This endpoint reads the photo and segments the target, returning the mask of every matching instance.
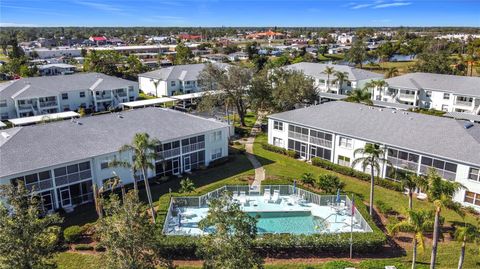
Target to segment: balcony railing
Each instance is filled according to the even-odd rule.
[[[308,142],[308,135],[303,134],[290,131],[289,130],[288,136],[289,134],[289,138],[291,138],[304,141],[307,142]]]
[[[454,104],[457,105],[471,107],[473,106],[473,102],[465,101],[456,100]]]
[[[32,110],[34,108],[32,104],[26,104],[24,105],[18,105],[18,108],[21,110]]]
[[[86,170],[78,173],[69,174],[69,175],[55,177],[55,182],[56,186],[59,186],[74,183],[83,180],[91,178],[91,172],[90,170]]]
[[[53,187],[52,180],[50,179],[46,180],[41,180],[43,181],[27,184],[25,185],[27,189],[27,190],[32,191],[38,192],[43,190],[52,188]]]
[[[50,107],[57,106],[57,102],[55,101],[49,101],[47,102],[41,102],[39,103],[41,108],[46,107]]]
[[[315,137],[310,137],[310,143],[318,145],[324,147],[331,148],[332,146],[332,141],[327,140]]]
[[[189,144],[189,145],[182,146],[182,153],[186,153],[202,149],[206,148],[205,147],[205,143],[204,141],[193,144]]]
[[[175,148],[173,149],[165,150],[158,153],[159,154],[159,158],[157,158],[157,160],[166,159],[171,157],[180,155],[180,148]]]
[[[108,94],[104,95],[97,95],[96,98],[98,100],[108,100],[112,99],[112,95],[111,94]]]
[[[413,171],[417,171],[418,167],[418,163],[416,162],[405,160],[389,156],[387,158],[394,167],[410,170]]]
[[[399,95],[398,93],[398,98],[411,100],[415,100],[415,95],[410,94],[400,93]]]
[[[422,165],[420,167],[420,173],[425,174],[425,175],[428,173],[429,169],[435,169],[441,177],[448,180],[453,181],[456,179],[456,173],[441,169],[438,169],[430,166]]]

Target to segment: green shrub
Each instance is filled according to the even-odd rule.
[[[359,179],[363,181],[370,181],[371,175],[354,169],[353,168],[335,164],[329,161],[317,157],[312,159],[312,164],[315,166],[321,167],[327,170],[333,171],[343,175],[354,177]],[[393,190],[398,191],[404,191],[400,183],[390,180],[377,177],[375,179],[375,184],[382,187]]]
[[[287,154],[285,154],[289,157],[294,158],[298,158],[299,156],[297,152],[293,150],[287,150]]]
[[[83,232],[83,229],[79,226],[75,225],[66,228],[63,233],[65,241],[65,242],[69,243],[73,243],[77,242],[80,238]]]
[[[294,158],[298,158],[298,153],[293,150],[288,150],[284,148],[275,146],[267,143],[262,143],[262,148],[266,150],[281,154],[286,155],[289,157]]]
[[[317,186],[321,189],[327,193],[332,194],[336,193],[338,191],[336,190],[341,190],[345,187],[345,183],[341,181],[340,180],[338,176],[330,174],[323,174],[318,177],[318,178],[316,182]]]
[[[390,214],[394,214],[397,212],[390,206],[386,205],[383,201],[379,200],[380,201],[376,201],[376,205],[380,213],[390,215]]]
[[[74,246],[74,249],[78,251],[89,251],[94,250],[94,247],[92,245],[84,244],[78,244]]]
[[[103,252],[107,249],[103,246],[104,245],[99,244],[95,245],[94,250],[98,252]]]
[[[308,185],[312,185],[314,183],[315,179],[313,174],[311,173],[306,173],[302,174],[302,175],[300,179],[302,183]]]
[[[349,267],[355,267],[353,263],[348,261],[338,260],[336,261],[330,261],[324,264],[322,268],[323,269],[343,269]]]

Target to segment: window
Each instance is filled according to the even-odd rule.
[[[276,130],[284,131],[283,130],[283,122],[275,121],[274,121],[274,127],[272,127]]]
[[[212,160],[214,160],[222,157],[222,148],[218,148],[218,149],[213,150],[211,157]]]
[[[324,148],[315,146],[311,145],[313,146],[310,146],[310,158],[317,157],[330,161],[331,157],[331,150],[329,149]],[[297,142],[295,142],[300,144],[300,151],[299,153],[301,157],[302,146],[303,143]],[[295,144],[296,148],[298,148],[297,144],[296,146]]]
[[[450,94],[448,93],[444,93],[443,98],[445,100],[449,100],[450,98]]]
[[[468,191],[465,192],[464,202],[467,203],[472,204],[478,206],[480,206],[480,194]]]
[[[353,140],[349,138],[344,137],[340,137],[339,144],[339,146],[350,149],[353,148]]]
[[[339,155],[338,158],[338,163],[339,165],[348,166],[348,168],[351,164],[350,163],[351,159],[348,157]]]
[[[284,145],[283,139],[277,137],[273,137],[273,144],[274,146],[283,147]]]
[[[105,169],[107,169],[109,167],[108,163],[110,162],[107,161],[103,161],[105,162],[101,162],[100,166],[102,170]]]
[[[173,87],[176,86],[176,82],[175,81],[171,81],[170,85]]]
[[[222,131],[215,131],[212,135],[212,142],[220,141],[222,137]]]
[[[79,93],[80,97],[80,98],[84,98],[85,96],[85,92],[83,91]]]
[[[427,98],[431,98],[432,94],[432,92],[430,91],[426,91],[425,94]]]
[[[68,100],[68,93],[62,93],[62,100]]]
[[[437,159],[426,157],[422,157],[421,163],[422,165],[420,171],[423,174],[427,174],[430,168],[434,168],[439,174],[442,177],[449,180],[455,180],[456,176],[457,166],[457,164],[452,163]]]
[[[134,96],[130,96],[129,99],[129,101],[134,101]]]
[[[5,120],[9,118],[9,117],[8,113],[1,113],[0,116],[0,120]]]
[[[468,179],[469,178],[471,180],[480,181],[480,169],[478,168],[470,168],[469,173]]]
[[[7,107],[7,101],[5,100],[0,100],[0,107]]]

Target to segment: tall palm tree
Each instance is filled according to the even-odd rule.
[[[385,78],[391,78],[399,75],[399,71],[397,67],[391,67],[387,69],[385,73]]]
[[[327,66],[323,72],[323,73],[327,75],[327,91],[331,90],[330,89],[330,76],[334,74],[335,72],[334,67],[329,67]]]
[[[464,224],[466,225],[462,227],[458,227],[455,231],[454,236],[456,240],[462,242],[461,251],[458,264],[458,269],[462,269],[464,261],[466,245],[467,242],[473,242],[480,243],[480,231],[479,227],[476,227],[470,224]]]
[[[405,232],[413,234],[413,239],[412,243],[413,245],[412,264],[411,268],[415,269],[416,263],[417,252],[417,248],[423,252],[425,245],[425,233],[432,231],[433,227],[433,221],[434,213],[431,211],[419,210],[421,211],[416,211],[408,210],[408,218],[402,221],[397,223],[390,228],[389,229],[389,235],[395,235],[399,232]]]
[[[371,174],[370,194],[369,207],[369,214],[372,215],[373,213],[374,188],[375,174],[376,171],[378,176],[382,170],[381,165],[389,162],[385,157],[385,152],[384,148],[377,144],[367,143],[364,148],[359,148],[354,151],[354,157],[361,154],[361,157],[355,159],[352,163],[352,169],[360,163],[364,172],[369,166]]]
[[[343,83],[349,81],[348,78],[348,74],[347,72],[343,72],[337,71],[334,73],[335,79],[331,82],[338,84],[338,93],[342,95],[341,88],[343,84]]]
[[[430,202],[432,202],[435,208],[435,216],[432,248],[430,265],[430,269],[434,269],[436,264],[436,260],[439,236],[441,227],[440,226],[441,210],[444,208],[450,208],[457,212],[459,212],[458,204],[452,202],[452,198],[456,192],[465,187],[457,182],[450,182],[442,179],[435,169],[431,168],[428,172],[427,179],[427,183],[424,188]]]
[[[403,177],[402,177],[400,181],[403,189],[407,189],[407,193],[409,200],[408,208],[411,210],[413,209],[413,194],[415,189],[418,188],[422,188],[426,183],[425,177],[421,175],[417,175],[413,173],[410,173]]]
[[[144,180],[149,206],[151,210],[153,220],[154,224],[156,221],[151,192],[147,175],[148,170],[154,170],[155,168],[154,162],[158,156],[156,152],[156,147],[161,143],[156,139],[151,139],[147,133],[136,133],[133,139],[132,144],[128,144],[124,145],[120,148],[120,152],[132,152],[134,157],[133,159],[132,168],[137,171],[141,171]]]
[[[135,177],[136,173],[136,170],[130,162],[126,161],[119,160],[116,158],[115,158],[108,163],[108,167],[118,167],[127,168],[131,170],[132,171],[132,175],[134,186],[135,193],[139,194],[138,193],[138,185],[137,181]]]
[[[359,103],[363,103],[369,105],[373,105],[373,103],[371,99],[371,94],[368,90],[362,89],[356,89],[348,93],[348,97],[345,100],[349,102]]]
[[[384,80],[376,80],[374,83],[374,85],[378,90],[380,94],[380,96],[383,96],[383,92],[384,88],[388,86],[388,83]]]

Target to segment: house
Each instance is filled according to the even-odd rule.
[[[232,62],[237,61],[241,61],[248,60],[248,54],[244,52],[235,52],[227,55],[228,60]]]
[[[343,33],[337,36],[337,43],[344,44],[351,44],[355,42],[356,40],[356,36],[351,34]]]
[[[139,86],[142,91],[147,94],[159,97],[162,96],[171,96],[180,93],[190,93],[197,92],[201,90],[198,83],[198,77],[201,71],[205,68],[206,64],[191,64],[187,65],[177,65],[163,68],[138,75],[139,79]],[[229,64],[217,63],[214,64],[222,68],[227,68]]]
[[[455,195],[454,200],[468,206],[472,206],[480,211],[480,124],[446,118],[384,108],[377,108],[354,103],[338,101],[271,115],[268,120],[268,143],[280,147],[296,151],[301,159],[311,160],[314,156],[337,164],[350,167],[355,158],[362,157],[353,155],[355,150],[363,147],[368,143],[378,144],[386,149],[386,157],[390,163],[383,163],[379,172],[379,176],[394,180],[399,180],[408,173],[425,174],[431,169],[435,169],[443,179],[462,183],[466,188]],[[363,170],[361,165],[356,165],[354,169]]]
[[[193,35],[186,33],[180,33],[177,38],[183,41],[200,41],[202,39],[202,35]]]
[[[473,77],[426,73],[411,73],[391,78],[384,80],[388,83],[388,87],[381,89],[375,89],[372,95],[372,99],[389,102],[406,104],[421,108],[434,109],[449,112],[459,112],[477,115],[480,115],[480,77]]]
[[[106,45],[108,40],[105,36],[91,36],[90,35],[89,40],[98,46],[101,45]]]
[[[59,75],[72,74],[76,71],[76,67],[72,65],[59,63],[60,64],[53,64],[39,65],[38,68],[39,72],[41,76],[46,76]]]
[[[140,173],[134,174],[129,168],[112,168],[107,164],[114,159],[132,163],[133,152],[118,152],[120,146],[131,143],[135,133],[144,132],[161,142],[155,149],[161,157],[155,160],[155,168],[147,171],[147,178],[160,177],[185,173],[208,166],[212,161],[228,155],[228,125],[214,120],[202,118],[173,110],[150,107],[148,108],[101,115],[26,127],[16,127],[0,131],[0,184],[18,184],[21,180],[29,190],[33,189],[42,199],[44,211],[50,211],[60,208],[70,211],[76,206],[93,201],[92,185],[102,186],[105,181],[113,177],[115,172],[125,185],[141,179]]]
[[[33,58],[46,59],[64,57],[78,57],[82,56],[81,48],[75,47],[61,47],[43,48],[45,47],[37,48],[26,48],[24,47],[23,49],[26,56]]]
[[[345,65],[338,65],[315,63],[302,62],[285,66],[286,70],[294,70],[303,72],[307,76],[315,80],[315,84],[318,88],[318,92],[326,92],[340,94],[346,94],[353,89],[358,88],[363,88],[365,84],[373,80],[383,79],[384,75]],[[327,67],[333,67],[334,71],[342,72],[347,74],[347,80],[339,87],[338,82],[335,82],[335,74],[330,75],[329,81],[327,85],[328,76],[324,73]]]
[[[252,33],[246,36],[246,39],[281,39],[285,37],[285,34],[277,32],[271,31],[273,30],[269,30],[265,32]]]
[[[201,55],[200,58],[202,62],[217,63],[222,63],[227,61],[228,60],[228,56],[224,54],[218,53],[216,54],[209,54]]]
[[[138,96],[138,83],[98,73],[79,73],[66,76],[52,76],[24,78],[0,84],[0,120],[40,115],[60,112],[65,111],[77,110],[81,107],[90,109],[94,111],[103,111],[113,108],[118,107],[120,103],[128,101],[134,101]]]

